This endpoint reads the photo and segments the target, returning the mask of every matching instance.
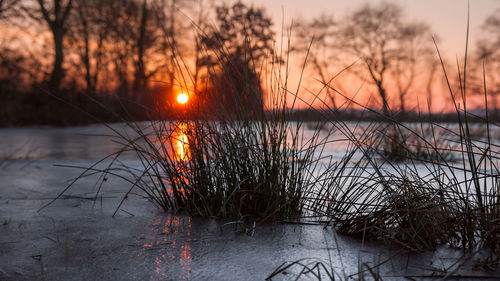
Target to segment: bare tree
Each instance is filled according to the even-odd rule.
[[[243,113],[252,115],[263,108],[263,92],[261,86],[259,70],[265,57],[272,53],[272,44],[274,35],[271,18],[267,15],[264,9],[246,5],[239,0],[230,6],[224,5],[216,7],[216,16],[217,26],[203,37],[203,43],[208,52],[204,59],[206,66],[220,73],[212,72],[211,81],[217,89],[212,93],[220,96],[211,96],[208,103],[223,105],[227,112],[236,113]]]
[[[38,8],[35,12],[30,5],[26,5],[22,8],[27,12],[30,17],[36,20],[45,22],[48,26],[52,34],[54,49],[54,61],[51,76],[50,74],[49,87],[55,93],[59,92],[60,85],[64,75],[63,63],[64,61],[64,38],[66,34],[67,28],[66,24],[72,8],[73,6],[73,0],[53,0],[50,4],[43,0],[37,0]]]
[[[186,17],[180,12],[181,9],[186,7],[192,1],[184,0],[160,0],[155,2],[155,15],[162,34],[158,43],[160,47],[158,51],[161,52],[165,59],[163,67],[166,72],[167,83],[169,94],[167,95],[172,96],[174,87],[176,84],[176,76],[178,71],[179,63],[176,59],[178,55],[186,55],[184,54],[178,54],[179,50],[184,50],[185,48],[183,40],[189,39],[186,35],[187,24],[183,24],[189,19],[182,20],[182,17]]]
[[[399,97],[400,111],[403,115],[406,111],[406,101],[408,94],[413,87],[416,79],[418,78],[418,72],[429,65],[426,64],[433,61],[428,58],[433,57],[434,52],[430,44],[430,40],[429,28],[425,24],[419,23],[415,23],[411,24],[408,24],[404,30],[401,30],[400,47],[401,47],[399,55],[395,59],[395,61],[391,70],[391,76],[395,81],[397,93]],[[432,77],[435,73],[435,68],[431,73]],[[436,66],[431,64],[431,68]],[[433,80],[433,77],[428,78]]]
[[[333,16],[324,14],[309,21],[300,20],[294,28],[298,42],[296,46],[292,46],[292,51],[297,51],[303,54],[306,54],[312,41],[312,47],[308,55],[313,69],[319,77],[320,81],[323,85],[328,85],[335,74],[332,67],[338,59],[334,45],[336,34],[336,23],[333,18]],[[325,87],[328,96],[334,109],[337,109],[337,103],[335,97],[335,92],[331,91],[331,87]]]
[[[355,58],[361,58],[365,68],[368,72],[371,81],[376,88],[382,103],[382,108],[385,115],[389,114],[388,86],[391,74],[398,73],[399,77],[398,87],[403,101],[409,89],[412,85],[415,74],[413,66],[417,61],[417,56],[420,55],[416,45],[427,40],[428,28],[423,24],[405,20],[402,9],[399,5],[391,3],[383,3],[377,6],[367,4],[347,15],[341,22],[338,35],[337,46],[346,53]],[[359,71],[354,72],[359,75]]]
[[[123,97],[131,95],[130,97],[141,103],[148,88],[148,80],[156,74],[163,65],[164,58],[159,55],[160,28],[155,14],[155,10],[150,1],[146,0],[112,0],[108,1],[102,1],[106,7],[106,16],[98,20],[99,28],[104,40],[102,47],[106,59],[108,64],[108,71],[113,72],[118,94]]]
[[[428,68],[427,74],[426,85],[426,98],[427,106],[429,110],[429,112],[432,108],[434,96],[434,88],[436,79],[435,78],[440,65],[439,60],[434,57],[430,56],[427,59],[426,64]]]
[[[70,25],[71,30],[68,37],[70,40],[80,59],[85,71],[85,77],[86,89],[87,95],[96,91],[97,75],[93,70],[91,63],[91,41],[96,31],[94,27],[94,21],[93,14],[99,12],[95,9],[95,1],[75,0],[75,5],[74,9],[75,15]]]
[[[499,105],[500,87],[500,10],[497,10],[494,14],[488,17],[483,24],[483,30],[487,36],[478,42],[477,47],[476,57],[479,62],[478,64],[482,66],[484,62],[486,71],[485,76],[487,89],[487,93],[490,97],[494,108],[498,110]],[[476,80],[479,90],[476,92],[482,92],[483,77],[482,76]],[[475,73],[482,73],[482,69],[479,71],[475,71]]]
[[[203,38],[202,34],[208,30],[208,18],[210,9],[207,6],[207,2],[204,0],[197,0],[193,2],[192,9],[194,13],[193,23],[194,25],[194,47],[193,51],[194,63],[194,68],[192,72],[193,84],[193,89],[195,93],[199,92],[200,82],[202,74],[203,62]]]
[[[109,75],[111,69],[110,64],[110,47],[113,41],[111,37],[111,31],[115,28],[119,18],[113,17],[115,9],[115,5],[116,1],[92,0],[74,0],[73,14],[69,17],[67,37],[68,49],[73,55],[73,79],[78,81],[83,77],[85,91],[89,94],[98,92],[109,88],[105,85],[101,85],[101,76],[107,75],[106,83],[111,85],[115,82]]]
[[[135,92],[141,92],[146,86],[146,81],[145,58],[145,54],[147,46],[146,30],[148,23],[149,12],[147,0],[143,0],[140,10],[140,14],[138,20],[137,33],[137,37],[135,41],[136,49],[136,53],[137,57],[135,63],[134,84],[133,88]]]
[[[155,11],[149,0],[142,0],[141,3],[135,3],[138,7],[138,13],[132,17],[133,21],[129,22],[132,31],[129,40],[132,47],[134,62],[133,60],[134,75],[132,88],[134,92],[137,102],[141,103],[148,88],[148,80],[158,72],[161,68],[165,66],[165,63],[154,62],[153,58],[160,49],[161,33],[161,25],[158,21],[158,18],[154,15]]]

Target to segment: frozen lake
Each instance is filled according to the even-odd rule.
[[[335,234],[332,229],[316,225],[279,224],[244,225],[212,219],[193,217],[183,214],[163,213],[142,197],[131,194],[115,217],[111,217],[126,189],[124,181],[114,178],[108,180],[106,189],[94,201],[96,176],[79,180],[62,198],[42,210],[38,210],[60,193],[81,171],[55,165],[88,166],[104,156],[119,150],[121,146],[110,134],[110,130],[101,124],[81,127],[57,128],[44,127],[30,128],[0,128],[0,280],[263,280],[283,263],[306,259],[303,263],[322,262],[342,277],[357,273],[360,264],[377,265],[384,280],[399,280],[405,277],[412,277],[418,280],[438,274],[460,260],[463,254],[461,250],[443,247],[434,252],[408,253],[403,249],[378,242],[364,242]],[[498,277],[500,272],[487,272],[474,270],[471,264],[466,262],[460,270],[453,273],[477,278]],[[335,142],[323,152],[339,160],[342,156],[346,146]],[[286,274],[281,274],[272,280],[292,280],[301,268],[291,267]],[[131,154],[122,159],[124,165],[137,166],[137,159]],[[112,124],[113,129],[124,131],[124,124]],[[498,134],[491,137],[498,139]]]

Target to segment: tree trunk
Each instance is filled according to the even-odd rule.
[[[49,88],[54,94],[58,94],[60,89],[60,85],[64,75],[63,64],[64,59],[63,48],[63,39],[66,31],[64,25],[72,7],[72,0],[68,1],[65,7],[61,7],[61,0],[53,0],[53,10],[51,13],[45,6],[45,1],[41,0],[37,0],[43,19],[49,26],[53,36],[54,46],[55,52],[54,63],[49,83]],[[52,12],[54,16],[50,16]]]
[[[377,82],[377,86],[379,94],[382,100],[383,106],[383,113],[385,116],[389,116],[389,107],[388,105],[386,92],[384,88],[383,87],[381,82]]]
[[[90,94],[95,90],[92,81],[91,71],[90,60],[89,39],[87,36],[85,39],[85,44],[84,59],[85,71],[86,69],[85,77],[87,86],[86,89],[87,94]]]
[[[78,12],[83,30],[84,42],[84,52],[81,58],[83,62],[85,69],[85,73],[86,91],[87,95],[91,94],[95,89],[93,85],[92,78],[92,73],[90,62],[90,42],[89,25],[85,13],[84,15],[83,7],[79,6]]]
[[[175,6],[176,2],[175,0],[171,0],[170,5],[170,19],[169,28],[171,47],[170,45],[171,51],[171,66],[170,71],[168,71],[169,80],[170,88],[170,93],[172,97],[176,94],[174,93],[175,73],[175,55],[174,51],[175,37]]]
[[[133,89],[134,93],[132,94],[136,95],[136,102],[140,104],[142,101],[146,84],[146,77],[144,64],[144,60],[145,44],[144,42],[146,34],[147,18],[148,14],[147,7],[147,0],[143,0],[141,15],[141,20],[139,28],[139,37],[137,43],[137,57],[135,73]]]
[[[406,110],[405,107],[405,100],[406,92],[402,92],[401,94],[400,92],[400,112],[404,115]]]
[[[64,71],[62,66],[64,58],[63,49],[63,41],[64,31],[62,27],[57,26],[52,30],[53,34],[53,37],[55,52],[54,64],[49,83],[50,90],[55,94],[58,94],[60,89],[60,85],[64,75]]]

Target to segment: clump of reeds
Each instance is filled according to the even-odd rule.
[[[453,152],[457,150],[457,143],[453,141],[453,136],[450,136],[449,129],[441,125],[430,122],[424,122],[412,124],[405,124],[405,126],[399,126],[395,124],[391,120],[385,128],[379,134],[381,150],[381,155],[388,160],[393,162],[416,161],[447,161],[451,162],[456,160]]]
[[[118,176],[131,184],[118,208],[129,194],[138,188],[157,206],[165,210],[186,210],[193,215],[210,216],[234,219],[255,219],[277,221],[303,216],[307,196],[321,179],[322,168],[319,162],[323,159],[322,150],[328,142],[330,133],[319,127],[306,137],[303,122],[287,120],[296,105],[298,93],[287,88],[288,64],[283,63],[286,58],[277,56],[276,52],[267,56],[267,65],[261,66],[254,61],[243,63],[221,48],[215,52],[219,62],[218,67],[207,71],[211,87],[191,94],[194,101],[187,111],[193,116],[180,116],[179,120],[161,120],[143,123],[126,122],[128,133],[114,131],[115,140],[123,144],[123,148],[85,169],[80,178],[91,174],[100,173],[98,194],[107,176]],[[140,164],[132,168],[120,162],[122,155],[134,153]],[[266,79],[267,90],[259,85],[262,79]],[[270,98],[266,106],[263,101],[266,96]],[[268,77],[262,77],[264,72],[270,73]],[[213,101],[220,97],[220,104]],[[107,163],[103,168],[97,164]],[[255,77],[260,79],[256,84]]]
[[[123,200],[135,189],[139,189],[156,205],[165,210],[186,209],[190,214],[236,219],[248,218],[277,221],[293,218],[313,217],[334,226],[340,233],[396,242],[412,250],[430,249],[444,243],[471,248],[481,243],[499,254],[500,190],[498,156],[492,151],[500,147],[488,137],[492,125],[485,116],[487,139],[476,139],[471,136],[465,94],[465,77],[462,84],[462,106],[455,105],[459,120],[458,129],[454,130],[432,122],[422,125],[422,130],[413,129],[389,116],[380,116],[385,122],[374,122],[361,129],[358,123],[329,120],[331,126],[317,126],[307,133],[303,122],[288,120],[299,96],[298,91],[290,91],[287,86],[288,68],[282,69],[284,58],[275,56],[277,52],[269,55],[268,86],[265,90],[255,83],[255,77],[263,78],[264,72],[253,63],[254,67],[240,72],[230,54],[221,49],[216,53],[222,67],[208,72],[208,80],[212,79],[217,87],[193,94],[197,103],[190,105],[195,118],[184,117],[174,121],[159,120],[149,123],[127,123],[130,133],[114,131],[116,139],[123,144],[123,149],[86,168],[81,177],[97,172],[101,174],[99,187],[109,174],[119,177],[130,183]],[[339,161],[332,161],[330,156],[324,154],[324,147],[336,141],[348,142],[345,156]],[[119,162],[121,155],[133,152],[139,160],[140,166],[131,168]],[[210,108],[203,107],[208,95],[219,96],[221,90],[232,92]],[[443,146],[439,135],[445,131],[447,144]],[[341,133],[342,139],[332,139],[333,131]],[[266,109],[263,100],[265,94],[270,100]],[[451,96],[456,97],[450,87]]]
[[[454,227],[453,218],[448,216],[447,209],[448,205],[443,196],[420,179],[403,176],[390,175],[382,178],[373,178],[380,184],[372,186],[374,193],[367,206],[361,206],[350,216],[346,216],[336,222],[337,230],[341,233],[363,237],[367,239],[384,239],[396,242],[412,250],[418,250],[433,249],[438,245],[451,239],[450,235],[454,236],[449,227]]]
[[[314,198],[313,210],[320,216],[328,217],[327,221],[335,226],[340,233],[396,242],[414,250],[432,249],[438,245],[446,243],[471,249],[479,245],[485,246],[492,251],[491,259],[498,261],[500,238],[499,226],[500,218],[500,186],[498,165],[500,159],[495,151],[499,147],[490,137],[492,128],[498,129],[498,125],[489,122],[486,82],[484,87],[485,113],[483,117],[474,116],[467,111],[466,80],[466,60],[463,70],[459,69],[460,83],[460,91],[458,95],[449,87],[450,94],[457,114],[458,122],[455,127],[449,127],[429,121],[425,130],[413,129],[389,116],[380,116],[386,121],[376,124],[370,124],[362,133],[339,122],[333,121],[353,145],[359,156],[352,165],[342,165],[331,171],[331,181],[326,181]],[[471,116],[484,120],[484,134],[481,139],[471,133]],[[450,85],[444,64],[443,69],[446,81]],[[448,145],[444,146],[437,139],[446,141]],[[457,95],[462,97],[460,102],[454,99]],[[339,95],[343,94],[332,87]],[[437,137],[445,133],[446,137]]]
[[[151,177],[167,184],[155,188],[168,203],[161,207],[165,209],[185,208],[192,214],[235,219],[250,218],[279,221],[286,219],[301,217],[307,196],[321,178],[318,163],[322,158],[321,151],[327,142],[329,133],[318,128],[306,139],[302,121],[292,122],[288,120],[289,113],[294,110],[295,101],[289,103],[290,93],[286,86],[286,78],[281,77],[282,73],[288,73],[288,69],[281,69],[283,58],[269,55],[270,65],[262,67],[271,73],[267,78],[269,86],[265,94],[261,86],[252,82],[255,76],[262,77],[258,69],[252,68],[239,72],[240,67],[231,67],[242,62],[236,61],[221,48],[216,54],[223,67],[210,73],[216,73],[217,77],[213,78],[218,86],[202,93],[195,108],[202,108],[207,96],[221,96],[217,91],[228,91],[228,89],[237,89],[244,92],[231,91],[221,98],[224,102],[212,104],[208,111],[203,109],[197,113],[198,120],[180,120],[187,150],[186,159],[178,159],[175,154],[165,154],[154,163],[161,169],[151,169],[148,165],[144,171],[146,174],[153,173]],[[266,95],[270,98],[268,108],[265,108],[263,100]],[[165,134],[156,132],[157,138]]]

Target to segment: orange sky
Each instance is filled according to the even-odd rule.
[[[393,0],[392,2],[401,4],[410,20],[420,20],[429,24],[435,35],[440,38],[439,46],[446,59],[453,62],[456,56],[463,57],[467,18],[467,0]],[[242,0],[247,4],[252,3],[258,6],[266,8],[268,14],[274,18],[274,25],[278,35],[281,29],[282,16],[284,11],[285,26],[293,19],[303,18],[307,19],[325,14],[332,14],[335,19],[339,19],[346,13],[367,2],[367,0]],[[470,0],[471,27],[470,44],[472,54],[477,39],[485,35],[481,33],[481,26],[485,19],[496,11],[500,11],[500,0]],[[377,93],[368,87],[369,83],[364,83],[360,81],[349,82],[345,83],[346,76],[337,78],[340,80],[345,79],[342,88],[348,96],[352,96],[361,86],[363,94],[358,95],[357,100],[365,104],[369,99],[369,95],[373,94],[378,101]],[[433,111],[440,111],[452,108],[449,102],[449,95],[441,85],[436,85],[437,94],[433,103]],[[316,76],[308,74],[302,85],[306,90],[302,90],[302,98],[308,102],[312,100],[312,95],[307,93],[308,89],[316,94],[321,84],[315,81]],[[298,66],[292,69],[289,85],[289,90],[294,90],[298,81],[302,59],[301,55],[292,55],[293,64]],[[407,105],[414,110],[418,103],[425,107],[425,97],[419,98],[418,102],[414,97]],[[390,97],[388,102],[397,106],[396,97]],[[42,45],[48,43],[38,38],[37,42]],[[450,70],[455,76],[456,69],[451,66]],[[435,79],[444,82],[441,74]],[[378,3],[382,0],[373,0],[369,3]],[[218,2],[230,2],[221,0]],[[28,35],[23,33],[21,37]]]
[[[439,47],[445,60],[453,62],[457,57],[462,58],[464,53],[467,24],[468,0],[394,0],[384,2],[393,2],[401,5],[409,19],[425,22],[430,25],[434,35],[439,39]],[[284,12],[285,26],[293,20],[302,18],[308,19],[325,14],[332,14],[335,19],[340,19],[347,13],[368,2],[373,4],[383,2],[379,0],[292,0],[244,0],[245,3],[252,3],[260,7],[265,7],[274,20],[275,27],[279,35]],[[477,39],[486,36],[482,32],[481,26],[487,17],[491,15],[496,11],[500,13],[500,0],[470,0],[470,30],[469,55],[473,54]],[[441,68],[436,79],[443,83],[436,83],[432,110],[438,112],[452,110],[449,93],[444,85],[444,79]],[[360,87],[362,88],[357,100],[362,103],[368,101],[370,93],[378,100],[377,94],[359,80],[343,88],[349,96]],[[409,97],[408,107],[415,109],[419,104],[422,109],[426,109],[426,98],[414,94],[413,98]],[[470,107],[482,106],[482,97],[476,100],[470,99]],[[453,64],[448,70],[454,78],[456,74],[456,68]],[[313,91],[318,87],[310,83],[302,84]],[[395,97],[390,97],[388,102],[397,107],[394,101]],[[309,94],[309,100],[313,97]]]
[[[405,13],[410,19],[418,20],[427,22],[431,27],[435,34],[441,38],[441,47],[446,54],[452,56],[463,53],[466,30],[467,14],[467,0],[395,0],[386,2],[390,2],[397,3],[404,7]],[[373,0],[369,1],[365,0],[243,0],[247,3],[253,3],[258,6],[265,7],[274,20],[275,26],[280,27],[282,19],[282,11],[284,10],[286,23],[295,18],[310,18],[324,14],[331,14],[338,19],[346,13],[366,3],[379,3],[385,1],[377,0]],[[470,37],[473,44],[481,34],[481,26],[485,19],[496,11],[500,13],[500,0],[470,0],[470,9],[471,31]]]

